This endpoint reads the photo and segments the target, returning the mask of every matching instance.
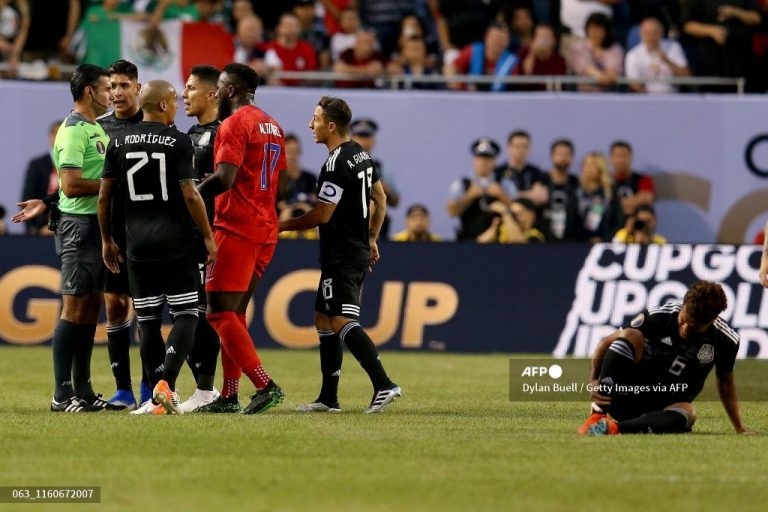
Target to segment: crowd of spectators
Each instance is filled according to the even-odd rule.
[[[655,199],[655,184],[652,176],[635,171],[632,165],[632,148],[626,141],[616,140],[610,146],[608,155],[593,150],[583,157],[578,173],[572,170],[574,146],[569,139],[557,139],[550,144],[550,166],[546,172],[528,161],[531,136],[521,129],[509,134],[507,145],[507,160],[497,167],[496,160],[501,152],[500,144],[489,138],[481,138],[473,142],[470,149],[473,156],[473,176],[459,177],[451,184],[447,212],[458,220],[457,240],[482,243],[578,242],[666,243],[664,237],[656,233],[657,222],[653,203]]]
[[[77,44],[93,25],[123,19],[140,20],[153,27],[168,19],[224,24],[234,37],[237,61],[249,64],[266,77],[273,71],[335,71],[359,78],[337,82],[336,86],[379,87],[388,74],[407,75],[413,78],[442,73],[446,75],[465,74],[504,78],[510,75],[540,76],[571,75],[590,77],[594,81],[577,86],[582,90],[617,90],[616,80],[621,77],[639,80],[618,88],[638,92],[674,92],[674,86],[651,80],[692,75],[712,77],[746,77],[748,91],[768,90],[768,0],[659,0],[651,2],[628,0],[284,0],[277,2],[251,0],[0,0],[0,63],[6,63],[4,76],[33,77],[29,64],[37,60],[48,72],[43,75],[56,79],[58,63],[73,60]],[[512,86],[500,80],[472,87],[455,81],[447,85],[457,89],[505,90]],[[443,85],[416,81],[416,87],[435,88]],[[304,85],[301,80],[282,80],[282,85]],[[534,89],[541,86],[515,84],[516,89]]]

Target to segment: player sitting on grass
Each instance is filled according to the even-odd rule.
[[[724,407],[737,433],[747,433],[741,418],[733,371],[739,340],[738,334],[719,316],[727,307],[727,300],[721,285],[700,280],[688,289],[682,303],[668,303],[641,313],[630,322],[630,327],[615,332],[602,340],[595,351],[592,362],[592,414],[578,430],[581,435],[606,435],[640,433],[676,433],[689,432],[697,417],[692,401],[700,394],[711,368],[716,367],[718,392]]]

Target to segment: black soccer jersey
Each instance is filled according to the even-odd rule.
[[[681,338],[679,334],[678,317],[682,304],[678,302],[652,308],[637,316],[630,322],[630,327],[640,330],[645,338],[644,353],[639,370],[643,383],[651,386],[659,384],[668,386],[672,384],[686,384],[686,388],[680,392],[678,401],[692,401],[701,391],[711,369],[715,366],[717,375],[725,375],[733,370],[738,349],[739,336],[725,321],[718,317],[714,324],[702,334],[687,340]]]
[[[190,137],[194,148],[193,166],[197,174],[199,181],[205,179],[205,174],[214,173],[214,141],[221,121],[217,120],[204,125],[196,124],[191,127],[187,133]],[[213,226],[213,219],[215,198],[211,197],[205,202],[209,220]]]
[[[135,116],[124,119],[118,119],[113,111],[97,118],[97,121],[102,127],[111,140],[121,136],[143,119],[143,112],[140,108]],[[123,253],[126,249],[125,220],[125,215],[122,203],[116,203],[114,199],[120,195],[119,190],[114,190],[115,195],[113,196],[112,209],[113,237]]]
[[[191,250],[193,236],[192,219],[188,211],[178,181],[198,178],[192,166],[193,149],[190,137],[174,128],[155,122],[140,122],[119,137],[111,140],[107,149],[103,178],[117,181],[120,185],[120,201],[124,204],[126,215],[127,252],[128,258],[138,261],[156,261],[172,259]]]
[[[369,154],[355,141],[347,141],[330,152],[328,159],[322,168],[318,180],[318,200],[330,204],[337,204],[336,208],[328,223],[320,226],[320,257],[321,265],[336,265],[341,264],[365,268],[370,264],[369,227],[372,185],[380,180],[379,174]]]

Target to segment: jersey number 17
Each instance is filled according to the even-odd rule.
[[[372,185],[372,174],[374,168],[370,167],[363,171],[358,172],[357,177],[361,179],[362,187],[362,203],[363,219],[368,218],[368,195],[369,197]],[[365,193],[367,188],[368,194]]]

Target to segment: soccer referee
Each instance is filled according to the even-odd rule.
[[[109,137],[95,119],[106,112],[113,98],[107,70],[93,65],[83,64],[77,68],[70,80],[70,87],[74,102],[73,110],[60,127],[54,143],[53,155],[59,182],[59,207],[61,214],[55,239],[57,253],[61,259],[61,290],[63,305],[62,312],[53,336],[53,354],[55,390],[50,409],[55,412],[88,412],[99,411],[107,407],[107,403],[93,392],[90,375],[90,364],[96,326],[101,309],[106,270],[101,258],[100,232],[97,217],[97,200]]]

